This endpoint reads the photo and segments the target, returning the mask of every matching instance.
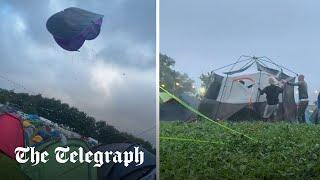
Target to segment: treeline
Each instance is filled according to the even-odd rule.
[[[160,54],[160,58],[159,56],[160,62],[160,86],[163,87],[172,93],[176,95],[180,95],[180,94],[188,92],[191,93],[196,93],[196,90],[194,85],[195,81],[190,78],[187,73],[182,73],[174,69],[174,68],[176,61],[172,58],[164,54]]]
[[[108,124],[104,121],[97,121],[92,117],[88,116],[86,113],[79,111],[76,107],[71,107],[67,104],[63,103],[59,100],[52,98],[51,99],[43,97],[39,94],[40,95],[30,95],[26,93],[15,93],[13,90],[9,91],[4,89],[0,89],[0,103],[4,104],[8,103],[13,106],[28,114],[36,114],[52,121],[56,123],[65,125],[71,128],[76,132],[84,136],[91,137],[97,139],[100,143],[105,144],[115,143],[132,142],[137,143],[143,145],[146,149],[150,151],[155,152],[150,143],[127,133],[121,132],[114,127]]]

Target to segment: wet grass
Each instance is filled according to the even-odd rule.
[[[160,178],[163,179],[320,179],[320,125],[292,124],[282,122],[276,123],[250,122],[232,123],[224,122],[223,124],[233,129],[237,130],[258,140],[257,143],[242,136],[229,134],[231,133],[209,122],[189,123],[167,122],[160,122],[160,136],[165,137],[176,137],[210,141],[210,143],[181,141],[160,139]]]

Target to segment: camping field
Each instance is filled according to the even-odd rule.
[[[4,179],[11,180],[9,179],[16,180],[25,180],[30,179],[25,175],[24,175],[22,171],[20,169],[17,162],[9,158],[1,153],[0,154],[0,178],[1,180]]]
[[[160,178],[163,179],[265,179],[320,179],[320,126],[308,124],[292,124],[281,122],[274,123],[254,122],[243,122],[237,123],[223,122],[223,124],[258,140],[257,143],[242,136],[230,134],[228,131],[210,122],[187,123],[171,122],[160,122]],[[189,141],[184,140],[173,140],[163,139],[167,137],[189,139]],[[191,139],[198,141],[190,141]]]

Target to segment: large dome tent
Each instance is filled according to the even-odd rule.
[[[266,103],[266,99],[265,95],[260,95],[258,88],[262,89],[269,85],[268,80],[270,77],[274,77],[280,82],[282,80],[294,82],[296,77],[287,75],[284,71],[285,70],[292,74],[297,75],[296,73],[278,64],[266,57],[255,57],[241,56],[236,62],[213,71],[212,74],[212,81],[207,90],[199,106],[199,111],[213,119],[222,120],[226,119],[233,120],[238,120],[261,119]],[[276,119],[279,120],[295,121],[296,105],[294,97],[294,87],[289,85],[283,84],[284,91],[280,98],[280,107]],[[228,68],[226,67],[230,67],[232,68],[228,71],[223,72],[221,76],[216,71]],[[249,69],[253,67],[255,64],[257,69],[248,73]],[[236,69],[237,64],[240,68]],[[270,66],[274,66],[274,68],[268,67]]]

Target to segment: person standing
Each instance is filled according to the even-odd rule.
[[[320,107],[320,93],[319,91],[316,103],[316,107],[317,106],[315,110],[316,112],[316,114],[314,118],[315,118],[315,124],[319,124],[320,112],[319,113]]]
[[[294,86],[298,86],[299,99],[297,116],[298,122],[302,123],[306,123],[305,112],[309,102],[308,97],[308,90],[307,83],[306,83],[304,75],[299,75],[298,78],[298,82],[293,83],[288,81],[287,84],[290,85]]]
[[[279,106],[279,93],[280,95],[283,91],[284,90],[280,87],[276,85],[277,80],[273,77],[270,77],[269,80],[268,79],[270,85],[266,87],[262,90],[259,87],[258,89],[260,93],[260,95],[266,94],[267,104],[264,111],[263,117],[265,120],[269,120],[269,121],[275,118],[276,117]]]

